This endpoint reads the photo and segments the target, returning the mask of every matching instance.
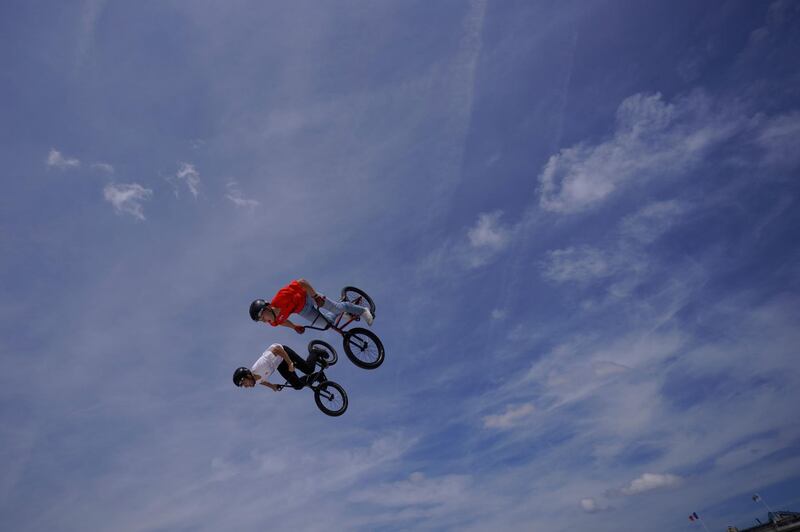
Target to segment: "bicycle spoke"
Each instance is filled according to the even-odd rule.
[[[384,348],[379,338],[373,333],[366,329],[356,327],[349,330],[344,334],[345,339],[344,344],[345,352],[350,359],[355,365],[365,369],[374,369],[382,364],[384,357]]]
[[[350,345],[356,346],[359,358],[368,362],[374,362],[378,357],[378,351],[375,346],[371,346],[369,342],[365,341],[358,341],[361,339],[353,338],[351,337]]]
[[[350,344],[354,346],[360,351],[362,352],[368,348],[369,344],[368,342],[360,339],[359,337],[351,336],[350,340]]]
[[[348,407],[348,401],[346,393],[342,387],[331,381],[326,381],[321,384],[319,388],[315,389],[315,401],[318,407],[326,414],[334,417],[342,415]]]
[[[320,396],[325,399],[325,406],[329,409],[335,411],[339,410],[342,406],[343,402],[342,398],[333,393],[326,391],[320,391]]]

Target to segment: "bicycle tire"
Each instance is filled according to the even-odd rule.
[[[343,337],[343,344],[345,352],[350,360],[357,366],[363,369],[374,369],[378,367],[383,363],[385,356],[383,344],[376,334],[369,330],[362,328],[353,328],[344,332]]]
[[[335,349],[328,343],[321,340],[313,340],[308,343],[308,349],[310,355],[312,347],[319,347],[327,353],[325,359],[329,367],[334,365],[338,360],[338,355]]]
[[[363,303],[366,302],[369,309],[374,318],[376,310],[375,304],[371,297],[364,291],[356,287],[350,286],[345,286],[341,292],[341,297],[342,301],[348,301],[360,306],[364,306]],[[361,297],[365,301],[358,301]]]
[[[332,381],[325,381],[314,389],[314,395],[315,401],[319,409],[328,416],[334,417],[341,416],[346,410],[348,406],[348,398],[346,392],[339,384]],[[331,398],[324,397],[323,394],[330,395]]]

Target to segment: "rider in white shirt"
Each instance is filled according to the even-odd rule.
[[[287,346],[279,344],[271,344],[256,361],[251,368],[241,367],[234,372],[233,379],[235,386],[250,388],[258,384],[268,387],[274,391],[281,390],[278,386],[268,381],[268,377],[277,370],[295,389],[302,389],[306,384],[307,376],[315,372],[317,361],[324,360],[324,350],[317,348],[310,348],[308,359],[303,359],[293,350]],[[305,375],[301,378],[296,375],[295,368],[300,369]]]

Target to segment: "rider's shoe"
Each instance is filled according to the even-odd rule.
[[[366,323],[370,326],[372,325],[374,318],[372,314],[368,308],[363,311],[360,317],[365,319]]]

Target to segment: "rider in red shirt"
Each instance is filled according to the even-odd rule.
[[[319,311],[325,310],[328,318],[344,312],[364,318],[368,325],[372,324],[374,318],[368,308],[362,307],[349,302],[342,302],[332,301],[320,294],[304,279],[293,280],[293,281],[279,290],[269,303],[261,299],[257,299],[251,303],[249,312],[251,319],[275,326],[281,325],[292,328],[299,334],[303,333],[305,328],[295,324],[288,319],[291,314],[299,314],[312,323],[317,319]]]
[[[276,311],[270,323],[274,326],[283,324],[287,322],[290,315],[301,311],[306,304],[307,294],[306,290],[297,279],[292,282],[278,291],[269,303],[270,307]]]

